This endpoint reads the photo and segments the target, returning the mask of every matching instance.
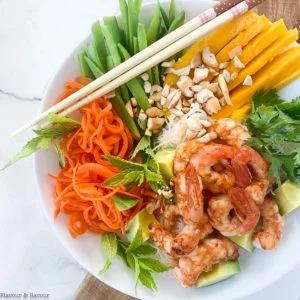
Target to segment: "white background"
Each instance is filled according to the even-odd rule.
[[[118,0],[0,0],[0,134],[1,138],[0,149],[0,161],[1,165],[14,153],[19,149],[29,136],[25,134],[13,139],[9,138],[9,133],[34,116],[40,107],[40,100],[48,81],[70,51],[88,34],[92,21],[104,15],[114,14],[118,7]],[[33,179],[33,160],[29,158],[0,174],[0,293],[19,293],[30,292],[51,294],[51,299],[72,299],[77,288],[86,273],[69,255],[56,238],[45,218],[37,200],[37,193]],[[273,285],[244,300],[287,299],[291,300],[300,299],[299,279],[300,275],[300,265],[289,274]]]

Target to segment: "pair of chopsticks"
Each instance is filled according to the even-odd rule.
[[[110,71],[100,77],[54,106],[42,113],[40,115],[12,133],[12,137],[16,135],[46,119],[49,113],[55,113],[60,112],[59,115],[64,116],[68,115],[85,105],[111,92],[120,86],[126,83],[132,79],[142,74],[156,65],[168,59],[168,58],[191,45],[204,36],[218,27],[241,15],[265,0],[222,0],[212,8],[205,11],[173,32],[164,37]]]

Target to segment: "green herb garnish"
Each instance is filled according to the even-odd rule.
[[[76,129],[80,127],[80,123],[69,118],[60,116],[55,114],[49,114],[48,119],[50,122],[54,123],[52,126],[36,130],[32,130],[38,135],[25,144],[25,145],[19,153],[18,153],[6,164],[0,170],[1,171],[9,167],[21,159],[26,157],[39,150],[48,148],[54,144],[56,148],[58,154],[60,165],[63,166],[64,164],[63,155],[57,143],[59,139],[60,139],[74,131]]]
[[[269,91],[258,91],[253,97],[252,101],[253,111],[245,121],[246,124],[251,134],[251,138],[245,143],[254,148],[266,157],[266,159],[271,162],[271,166],[269,170],[269,178],[275,178],[278,185],[280,185],[283,178],[287,178],[300,186],[300,97],[296,98],[289,103],[285,103],[280,97],[274,89]]]
[[[142,232],[139,228],[134,239],[131,244],[130,243],[119,238],[116,234],[112,233],[105,234],[102,238],[102,244],[106,252],[107,257],[107,261],[102,269],[98,274],[103,274],[109,267],[113,259],[116,255],[120,256],[123,261],[135,274],[135,286],[139,283],[143,284],[146,287],[154,291],[157,290],[157,287],[154,279],[152,275],[154,273],[161,273],[169,270],[170,268],[153,257],[157,252],[157,249],[147,242],[144,242]]]

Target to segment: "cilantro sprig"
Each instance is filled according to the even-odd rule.
[[[48,115],[48,120],[53,124],[49,127],[36,130],[32,130],[36,133],[36,136],[26,143],[22,150],[18,153],[7,163],[0,169],[2,171],[7,168],[14,164],[18,161],[30,155],[39,150],[48,148],[52,145],[54,145],[58,155],[60,165],[62,168],[65,164],[63,154],[59,146],[58,141],[72,132],[76,129],[80,127],[80,123],[69,118],[60,116],[52,113]]]
[[[104,274],[108,269],[116,255],[120,256],[126,266],[130,268],[135,274],[135,287],[139,283],[152,290],[152,291],[156,291],[157,289],[156,283],[153,277],[153,273],[161,273],[171,269],[153,256],[157,253],[157,249],[147,242],[144,242],[143,235],[141,229],[139,229],[136,234],[134,240],[130,243],[120,238],[114,233],[108,233],[102,236],[102,245],[106,253],[107,257],[104,267],[100,270],[99,274]]]
[[[276,90],[265,91],[261,90],[254,95],[252,101],[253,112],[248,117],[245,122],[251,134],[251,138],[245,143],[254,148],[262,154],[271,164],[269,171],[269,178],[275,178],[278,185],[280,185],[283,179],[287,178],[300,186],[300,96],[290,102],[285,102],[281,99]]]
[[[132,159],[138,155],[142,162],[138,163],[126,160],[110,155],[105,155],[105,157],[110,163],[122,171],[118,174],[105,181],[103,184],[105,186],[116,186],[121,184],[128,185],[135,183],[139,185],[144,184],[142,183],[147,182],[154,191],[158,191],[158,190],[166,185],[160,172],[159,167],[157,163],[155,158],[155,154],[151,147],[151,142],[150,137],[144,136],[140,141],[136,147],[132,155]]]

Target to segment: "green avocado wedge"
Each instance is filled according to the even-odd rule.
[[[132,242],[138,230],[141,229],[144,241],[148,240],[150,236],[149,228],[148,228],[151,223],[153,223],[158,222],[154,216],[154,215],[148,213],[146,209],[144,209],[138,213],[134,218],[129,221],[125,229],[126,233],[126,236],[130,242]]]
[[[240,247],[244,249],[249,252],[253,252],[254,251],[254,247],[252,239],[253,235],[254,232],[252,231],[242,236],[237,236],[229,237],[227,238],[236,244]]]
[[[201,274],[196,285],[197,287],[201,287],[201,288],[209,286],[218,283],[227,279],[241,272],[240,264],[238,260],[235,261],[222,262],[216,265],[212,270],[212,271]]]
[[[288,214],[300,206],[300,189],[296,185],[289,181],[284,182],[280,187],[275,190],[275,196],[280,212],[281,215],[284,216]]]
[[[167,148],[169,149],[164,149],[157,152],[156,155],[156,160],[158,164],[163,177],[166,182],[168,183],[173,176],[173,164],[176,151],[176,149],[172,148]]]

